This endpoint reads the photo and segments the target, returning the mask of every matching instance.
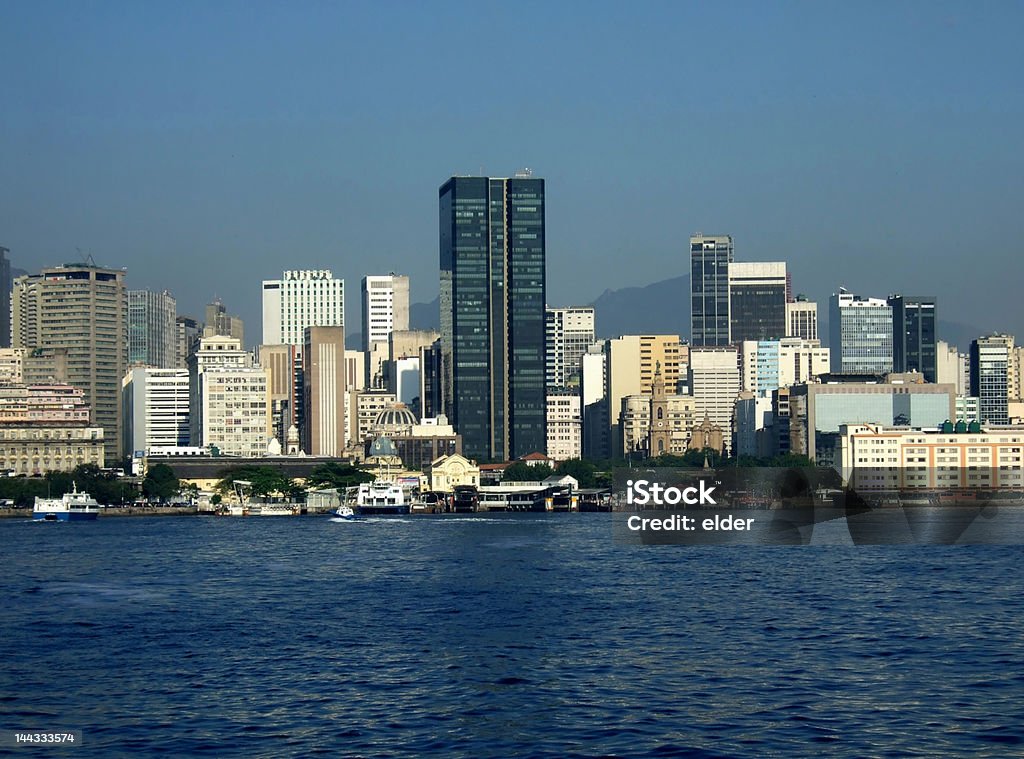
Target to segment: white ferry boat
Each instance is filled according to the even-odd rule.
[[[397,483],[378,480],[374,482],[360,484],[348,501],[354,505],[357,513],[362,514],[408,514],[412,511],[423,511],[423,502],[413,496],[411,490]]]
[[[33,510],[33,520],[40,521],[94,521],[98,516],[100,508],[98,502],[87,493],[79,493],[75,485],[71,493],[66,493],[60,498],[46,498],[36,497]]]

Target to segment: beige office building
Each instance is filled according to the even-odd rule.
[[[605,341],[605,398],[609,412],[609,432],[608,443],[610,448],[622,450],[623,441],[619,419],[622,399],[629,395],[651,394],[656,372],[660,368],[667,394],[676,394],[680,377],[685,378],[689,349],[677,335],[628,335]]]
[[[342,456],[345,448],[345,345],[344,327],[338,326],[315,326],[305,328],[303,361],[304,371],[304,399],[303,450],[314,456]]]

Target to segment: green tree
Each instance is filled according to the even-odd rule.
[[[589,461],[581,459],[570,459],[560,463],[555,469],[555,473],[559,475],[566,475],[571,476],[577,480],[580,488],[594,488],[597,484],[597,467]]]
[[[219,492],[223,494],[233,493],[235,481],[239,480],[251,482],[248,493],[254,496],[267,496],[280,495],[288,497],[298,497],[303,493],[303,489],[281,471],[272,467],[255,465],[248,465],[221,471],[221,477],[216,487]]]
[[[331,461],[316,467],[307,478],[307,484],[312,487],[323,488],[336,488],[340,490],[374,480],[374,476],[350,464]]]
[[[170,466],[161,463],[150,467],[145,478],[142,483],[142,492],[147,498],[159,500],[165,502],[178,492],[180,485],[179,481]]]
[[[554,470],[547,464],[531,465],[520,461],[512,464],[503,471],[501,481],[504,482],[540,481],[552,475]]]

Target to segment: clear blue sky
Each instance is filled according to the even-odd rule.
[[[702,3],[667,2],[367,3],[0,2],[0,244],[10,248],[14,265],[27,269],[76,259],[79,247],[106,265],[128,267],[131,288],[168,288],[179,298],[179,312],[196,314],[216,294],[246,319],[249,343],[260,340],[260,281],[289,268],[329,268],[346,279],[350,331],[358,331],[358,280],[365,273],[403,272],[411,275],[414,300],[430,300],[437,291],[437,187],[452,173],[507,175],[524,166],[548,180],[549,301],[554,305],[590,302],[606,288],[645,284],[686,272],[686,239],[694,232],[733,234],[739,260],[789,260],[796,289],[822,301],[841,284],[865,295],[937,294],[942,317],[1024,334],[1021,297],[1024,245],[1024,5],[1018,2]]]

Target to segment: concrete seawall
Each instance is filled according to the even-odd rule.
[[[116,507],[101,509],[99,518],[141,516],[171,516],[194,515],[198,514],[198,508],[193,506],[175,507],[145,507],[132,506],[122,508]],[[32,508],[17,509],[6,508],[0,510],[0,518],[32,518]]]

